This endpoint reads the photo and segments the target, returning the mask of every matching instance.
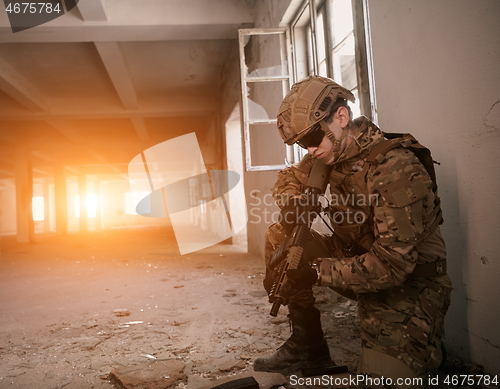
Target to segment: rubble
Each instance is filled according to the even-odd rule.
[[[119,387],[127,389],[141,389],[145,388],[152,389],[164,389],[169,387],[174,383],[185,377],[184,371],[185,365],[180,361],[168,361],[160,362],[139,364],[129,368],[114,369],[110,374],[109,378],[111,382]]]
[[[131,314],[129,310],[127,309],[114,309],[113,311],[114,315],[118,317],[129,316]]]
[[[148,241],[149,234],[142,237],[148,244],[136,245],[134,235],[120,240],[124,245],[110,247],[94,235],[91,244],[82,245],[77,252],[83,256],[86,251],[99,251],[101,260],[92,264],[81,259],[75,274],[72,245],[39,243],[40,254],[29,263],[17,261],[17,245],[4,244],[0,271],[0,352],[0,387],[13,388],[62,389],[136,389],[140,388],[207,389],[238,378],[253,376],[262,389],[278,388],[292,389],[284,376],[253,371],[253,362],[257,357],[273,352],[289,337],[290,331],[286,307],[282,307],[276,319],[269,315],[269,304],[262,288],[262,259],[252,255],[226,253],[221,257],[217,247],[190,256],[189,262],[166,246],[162,256],[149,257],[144,247],[153,247],[156,243]],[[315,288],[325,334],[333,359],[354,372],[359,354],[360,342],[356,302],[349,301],[327,288]],[[117,300],[103,301],[103,292],[119,298],[121,308],[116,308]],[[30,279],[30,287],[26,288],[24,282]]]

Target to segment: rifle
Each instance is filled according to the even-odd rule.
[[[291,269],[297,269],[302,264],[304,248],[310,238],[310,228],[316,216],[312,216],[300,221],[293,229],[292,233],[286,238],[284,242],[272,255],[269,262],[269,268],[272,272],[278,265],[278,275],[269,292],[269,302],[273,304],[269,315],[276,317],[278,313],[280,306],[288,304],[288,297],[283,294],[283,286],[287,281],[286,272]],[[306,186],[305,195],[308,202],[307,204],[320,206],[319,197],[325,192],[331,170],[331,166],[326,165],[321,161],[316,159],[313,164]]]

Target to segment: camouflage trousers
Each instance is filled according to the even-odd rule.
[[[361,335],[361,355],[357,373],[373,379],[384,377],[386,385],[377,386],[373,384],[368,387],[405,388],[426,388],[428,379],[443,361],[442,342],[444,335],[444,317],[450,303],[451,279],[447,275],[437,278],[410,278],[402,284],[376,293],[352,294],[341,289],[333,288],[337,293],[358,301]],[[333,237],[311,230],[312,239],[305,248],[304,252],[311,257],[336,258],[335,242],[331,242]],[[284,240],[285,234],[280,224],[274,224],[267,231],[265,237],[265,251],[266,265],[271,254]],[[315,304],[312,289],[301,293],[296,302],[304,306]]]

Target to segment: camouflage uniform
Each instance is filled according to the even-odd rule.
[[[402,147],[388,151],[382,159],[366,173],[362,168],[371,149],[384,138],[381,131],[364,116],[354,121],[361,134],[349,145],[335,164],[329,180],[330,188],[329,215],[336,234],[329,236],[313,231],[313,238],[304,251],[311,257],[321,257],[320,276],[321,284],[329,287],[341,294],[358,301],[362,343],[359,373],[393,378],[424,377],[424,384],[428,375],[442,363],[441,342],[444,335],[443,321],[450,302],[451,281],[443,270],[446,251],[436,218],[434,184],[424,167],[412,152]],[[288,198],[302,193],[313,162],[311,155],[307,155],[298,163],[279,172],[273,194],[279,206],[283,206]],[[285,237],[282,225],[274,224],[266,232],[266,262]],[[296,302],[305,306],[315,303],[311,289],[294,298]],[[436,269],[434,276],[429,276],[428,268]]]

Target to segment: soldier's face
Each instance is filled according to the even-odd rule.
[[[322,140],[320,144],[316,147],[308,147],[307,149],[309,154],[319,159],[324,163],[328,165],[334,162],[334,157],[332,154],[333,148],[333,144],[331,140],[325,135]]]
[[[325,135],[320,144],[316,147],[308,147],[308,153],[321,160],[324,164],[331,165],[339,158],[346,146],[349,139],[345,137],[344,129],[348,123],[349,119],[349,111],[344,107],[340,107],[334,115],[332,120],[327,123],[323,122],[328,126],[328,130],[333,134],[334,140],[338,140],[341,142],[336,142],[336,147],[329,137]]]

